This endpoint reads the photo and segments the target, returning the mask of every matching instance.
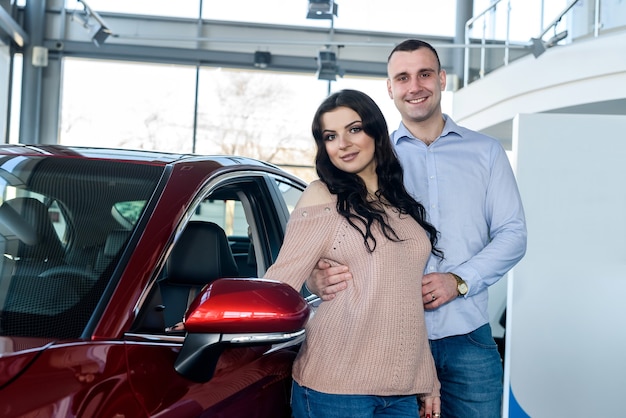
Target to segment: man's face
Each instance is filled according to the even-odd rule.
[[[444,70],[439,71],[436,56],[427,48],[421,48],[410,52],[406,51],[398,51],[393,53],[388,63],[388,78],[387,83],[388,93],[401,115],[402,119],[406,124],[423,122],[441,117],[441,91],[445,89],[446,78]]]

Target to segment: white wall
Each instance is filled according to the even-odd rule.
[[[522,114],[514,119],[513,153],[517,160],[517,178],[526,213],[528,226],[528,248],[526,256],[515,268],[510,282],[507,310],[507,348],[505,368],[505,417],[551,417],[626,416],[624,409],[626,382],[626,327],[622,321],[626,318],[626,141],[626,116],[537,114]]]

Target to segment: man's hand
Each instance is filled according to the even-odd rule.
[[[333,267],[327,262],[323,260],[319,260],[316,268],[315,268],[306,282],[306,287],[313,293],[320,297],[322,300],[327,301],[334,299],[337,293],[347,288],[347,281],[352,279],[352,276],[347,266],[342,265]]]
[[[451,273],[430,273],[423,276],[422,287],[422,292],[424,307],[427,310],[433,310],[450,301],[458,297],[457,281]]]

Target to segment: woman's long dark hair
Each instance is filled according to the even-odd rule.
[[[326,184],[330,192],[337,195],[337,210],[356,229],[363,235],[365,247],[371,252],[375,250],[376,241],[370,229],[376,221],[380,226],[385,236],[392,241],[400,241],[399,237],[388,223],[381,202],[387,203],[399,210],[401,214],[408,214],[422,226],[429,236],[433,254],[443,258],[443,253],[436,247],[437,239],[437,232],[434,226],[427,222],[425,208],[408,193],[403,182],[403,170],[391,143],[385,118],[377,104],[367,95],[359,91],[346,89],[332,94],[321,103],[315,114],[312,125],[312,132],[317,146],[316,161],[316,170],[320,180]],[[376,193],[377,201],[368,200],[368,191],[364,182],[357,174],[345,172],[334,166],[327,152],[321,121],[323,115],[340,107],[353,109],[361,118],[363,131],[375,140],[374,156],[379,189]]]

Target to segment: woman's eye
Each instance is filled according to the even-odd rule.
[[[324,141],[331,141],[335,139],[335,135],[333,134],[329,134],[325,136],[324,137]]]
[[[362,131],[362,127],[358,126],[354,126],[356,127],[352,127],[350,130],[351,133],[358,133]]]

